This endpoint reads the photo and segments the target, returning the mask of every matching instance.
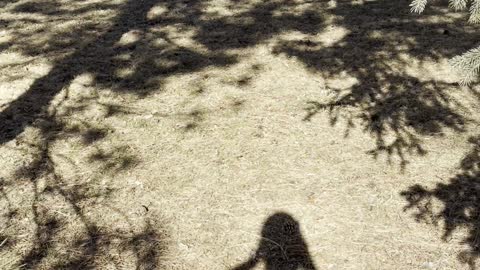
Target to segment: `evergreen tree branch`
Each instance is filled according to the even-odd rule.
[[[450,60],[450,64],[461,74],[461,78],[460,84],[466,85],[476,80],[477,77],[480,70],[480,46],[473,49],[459,56],[454,57]]]
[[[460,77],[460,84],[465,85],[469,84],[477,79],[480,72],[480,46],[460,55],[453,58],[449,61],[451,66],[459,73]],[[468,21],[471,23],[480,23],[480,0],[449,0],[449,7],[457,11],[461,10],[465,10],[470,3],[469,12],[470,15]],[[424,10],[429,0],[413,0],[410,5],[412,13],[422,13]]]

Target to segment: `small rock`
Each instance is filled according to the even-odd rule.
[[[432,262],[426,262],[422,264],[422,268],[427,269],[436,269],[435,266],[436,265]]]

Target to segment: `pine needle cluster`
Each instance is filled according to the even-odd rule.
[[[461,55],[457,56],[450,60],[450,64],[458,71],[461,76],[460,83],[465,85],[470,83],[478,79],[478,75],[480,71],[480,46]],[[480,23],[480,0],[449,0],[449,7],[457,11],[469,10],[469,17],[468,21],[473,24]],[[417,13],[422,13],[427,5],[429,0],[413,0],[410,6],[412,12]]]

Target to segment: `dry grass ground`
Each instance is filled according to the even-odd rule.
[[[422,269],[475,269],[480,250],[480,101],[479,87],[460,87],[446,60],[472,47],[479,37],[461,14],[448,12],[441,3],[420,17],[409,13],[407,1],[339,1],[277,0],[267,1],[193,0],[0,0],[0,269]]]

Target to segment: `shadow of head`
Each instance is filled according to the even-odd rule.
[[[308,247],[301,234],[299,223],[290,215],[284,212],[280,212],[274,214],[267,219],[262,227],[260,243],[254,257],[251,258],[246,262],[234,268],[234,270],[244,270],[251,269],[260,261],[264,262],[267,270],[288,270],[307,269],[314,270],[315,267],[308,251]]]
[[[300,233],[299,224],[293,217],[288,214],[283,212],[279,212],[269,217],[265,222],[262,229],[262,237],[267,238],[275,242],[280,243],[285,242],[288,238],[293,237],[298,238],[296,237],[301,237]]]

